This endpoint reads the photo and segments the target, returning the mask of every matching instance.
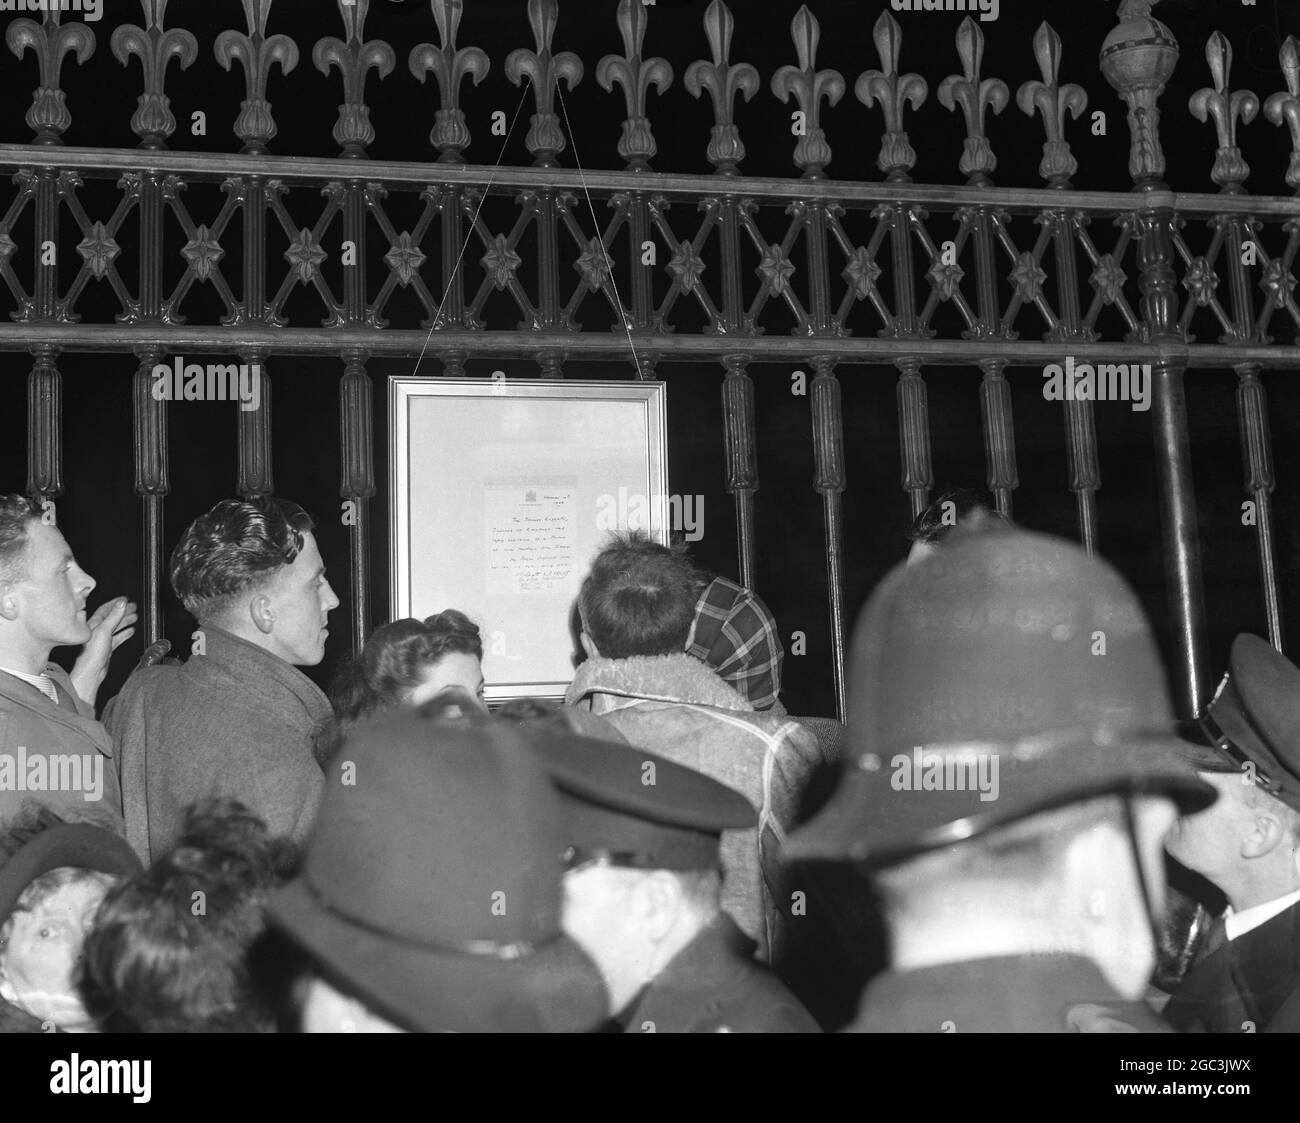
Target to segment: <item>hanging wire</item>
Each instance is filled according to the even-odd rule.
[[[560,83],[556,82],[556,88],[571,143],[573,147],[575,162],[590,211],[597,240],[601,247],[619,315],[622,319],[628,339],[629,347],[639,380],[645,380],[639,359],[636,353],[629,320],[624,311],[610,259],[602,237],[589,190],[587,186],[576,143],[576,138],[572,129]]]

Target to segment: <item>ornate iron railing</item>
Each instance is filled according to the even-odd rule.
[[[1033,40],[1041,77],[1012,90],[982,73],[982,27],[968,18],[955,35],[959,73],[941,79],[936,100],[965,124],[960,187],[914,184],[906,115],[926,102],[931,82],[901,69],[902,31],[888,11],[873,26],[879,63],[853,84],[858,100],[884,115],[877,164],[884,182],[831,182],[824,173],[832,153],[818,114],[847,94],[843,75],[817,67],[819,23],[805,6],[790,25],[796,61],[770,75],[770,93],[795,108],[794,179],[748,177],[733,105],[764,85],[755,67],[729,59],[734,17],[720,0],[707,5],[702,39],[712,55],[685,68],[686,89],[712,103],[711,176],[657,172],[648,97],[674,80],[670,62],[641,54],[651,8],[639,0],[619,0],[615,17],[625,53],[601,58],[594,78],[625,101],[619,171],[566,167],[565,93],[585,76],[577,54],[553,50],[558,0],[527,0],[534,45],[509,52],[504,75],[535,102],[526,139],[532,168],[463,163],[472,138],[459,99],[464,79],[487,80],[493,64],[482,50],[456,44],[463,0],[430,0],[439,39],[410,51],[410,72],[439,86],[433,164],[370,161],[364,152],[376,137],[365,100],[368,72],[383,80],[399,62],[390,44],[364,39],[369,0],[337,0],[344,36],[317,40],[310,56],[322,73],[340,72],[344,94],[334,129],[338,158],[290,158],[269,154],[278,129],[266,91],[273,67],[293,72],[300,45],[266,31],[273,0],[243,0],[247,31],[223,31],[211,47],[222,66],[244,68],[247,93],[234,127],[242,154],[168,152],[176,123],[164,91],[171,61],[186,69],[201,49],[191,32],[163,28],[167,0],[142,0],[145,25],[116,28],[110,48],[124,66],[139,58],[144,85],[131,125],[141,144],[135,151],[62,145],[72,117],[59,82],[67,54],[83,64],[98,47],[93,29],[57,13],[9,22],[5,39],[14,54],[36,53],[40,77],[27,118],[33,143],[0,145],[14,187],[0,216],[0,349],[29,351],[29,491],[48,500],[63,494],[59,355],[64,351],[133,352],[140,362],[134,383],[135,486],[145,510],[145,636],[161,634],[162,504],[168,490],[167,404],[151,396],[153,365],[175,354],[232,353],[265,369],[270,356],[296,353],[338,356],[343,498],[357,503],[351,533],[354,643],[369,631],[369,499],[376,494],[369,357],[436,355],[445,374],[461,375],[470,357],[532,357],[546,378],[587,360],[632,359],[637,377],[650,377],[661,360],[712,360],[721,364],[727,490],[735,497],[741,579],[753,583],[758,470],[751,361],[784,361],[809,368],[816,492],[823,497],[837,704],[844,709],[844,434],[837,366],[869,362],[896,367],[903,485],[915,513],[926,506],[932,484],[925,367],[938,364],[978,366],[988,486],[1008,515],[1019,482],[1007,368],[1062,361],[1152,363],[1163,519],[1182,709],[1199,709],[1206,668],[1199,553],[1182,378],[1187,367],[1233,368],[1271,639],[1282,646],[1271,495],[1274,479],[1262,370],[1297,366],[1294,260],[1300,247],[1300,205],[1294,197],[1249,197],[1235,129],[1260,114],[1261,98],[1230,87],[1231,45],[1217,31],[1205,46],[1210,84],[1190,99],[1190,114],[1216,128],[1215,194],[1181,193],[1165,186],[1157,101],[1179,49],[1146,0],[1127,0],[1101,54],[1102,71],[1130,109],[1132,193],[1078,191],[1067,132],[1088,104],[1083,89],[1062,80],[1063,45],[1046,22]],[[1010,111],[1012,102],[1044,127],[1039,188],[995,187],[996,156],[983,130],[987,112]],[[1084,544],[1096,548],[1099,456],[1092,401],[1064,401],[1069,472]],[[240,413],[238,489],[245,496],[273,491],[268,379],[261,410]],[[1262,99],[1263,117],[1291,132],[1287,184],[1300,192],[1300,45],[1289,37],[1279,53],[1286,88]],[[108,286],[117,311],[86,323],[79,310],[90,286]],[[190,323],[203,285],[219,297],[222,315]],[[132,277],[117,268],[125,238],[138,267]],[[73,265],[59,249],[79,234]]]

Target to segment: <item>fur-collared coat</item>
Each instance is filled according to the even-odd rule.
[[[566,703],[605,717],[633,744],[712,777],[742,793],[759,812],[757,828],[724,833],[721,851],[724,870],[723,908],[758,946],[757,957],[766,962],[778,962],[783,948],[783,930],[797,904],[781,852],[787,832],[796,824],[805,789],[824,760],[815,735],[787,716],[755,711],[752,705],[699,659],[684,654],[589,660],[580,665],[566,694]]]

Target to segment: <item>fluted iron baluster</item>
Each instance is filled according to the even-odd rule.
[[[1017,105],[1026,114],[1032,117],[1036,111],[1041,115],[1046,138],[1038,173],[1050,186],[1067,188],[1078,166],[1064,135],[1067,113],[1077,120],[1087,107],[1088,98],[1083,88],[1074,83],[1061,84],[1059,78],[1062,50],[1060,37],[1045,20],[1033,36],[1033,50],[1043,79],[1023,83],[1017,91]]]
[[[627,163],[628,170],[647,170],[657,150],[646,108],[650,87],[662,94],[670,87],[673,79],[673,69],[666,59],[660,57],[644,58],[641,52],[648,23],[648,8],[639,0],[619,0],[616,20],[624,46],[624,56],[606,55],[597,63],[596,78],[598,84],[609,93],[616,83],[623,87],[627,113],[618,147],[618,153]]]
[[[564,150],[567,144],[560,118],[554,111],[554,101],[559,81],[564,80],[571,92],[583,78],[584,68],[579,56],[569,50],[553,54],[551,45],[558,19],[558,0],[528,0],[527,12],[536,50],[514,49],[506,59],[505,70],[508,79],[517,86],[527,77],[531,81],[537,110],[530,118],[530,127],[526,139],[526,147],[534,157],[534,166],[549,167],[557,165],[557,155]]]
[[[832,152],[819,121],[823,98],[832,108],[842,99],[846,88],[842,75],[834,69],[817,70],[816,59],[820,36],[820,24],[804,4],[792,19],[791,34],[798,60],[798,66],[786,65],[777,70],[771,79],[771,88],[774,95],[787,104],[793,97],[803,118],[804,130],[795,146],[793,158],[805,178],[815,179],[824,175],[826,166],[831,162]]]
[[[171,60],[176,58],[184,71],[197,59],[198,49],[196,36],[184,29],[162,29],[168,0],[141,0],[147,27],[125,24],[114,29],[111,41],[113,53],[122,65],[128,65],[132,53],[140,58],[145,89],[138,99],[137,108],[131,119],[131,128],[140,139],[140,148],[162,149],[177,125],[165,92],[166,71]]]
[[[352,645],[354,653],[360,651],[370,631],[369,586],[370,577],[369,546],[370,530],[369,501],[376,493],[373,459],[373,413],[371,380],[366,370],[366,351],[351,350],[344,353],[345,371],[340,383],[339,399],[342,476],[339,493],[349,508],[345,519],[349,532],[352,603]]]
[[[50,344],[41,344],[31,349],[35,360],[28,379],[28,494],[33,497],[51,501],[63,494],[62,378],[57,365],[58,347]]]
[[[751,590],[755,587],[754,560],[755,551],[754,494],[759,486],[753,381],[745,370],[750,358],[747,354],[733,354],[724,359],[725,375],[722,387],[722,404],[724,428],[724,452],[726,460],[726,488],[735,500],[740,583]]]
[[[96,42],[94,34],[85,23],[77,22],[61,25],[61,13],[56,5],[47,8],[40,24],[26,17],[13,20],[6,29],[6,41],[13,54],[20,59],[29,47],[38,58],[39,84],[33,95],[33,102],[26,114],[25,121],[36,135],[35,143],[45,145],[62,144],[61,137],[71,124],[71,114],[67,107],[65,93],[61,88],[61,73],[64,56],[74,52],[78,63],[84,65],[94,53]]]
[[[141,602],[144,642],[147,647],[163,636],[161,593],[165,563],[164,548],[164,499],[170,493],[167,402],[154,398],[153,367],[163,361],[164,352],[159,347],[148,345],[135,350],[139,362],[132,383],[135,493],[141,498],[143,518],[143,593]]]
[[[217,61],[229,72],[238,60],[245,71],[246,95],[234,127],[235,134],[244,144],[245,153],[264,153],[278,131],[266,94],[272,69],[277,63],[285,76],[297,66],[299,52],[295,41],[285,34],[265,35],[273,0],[242,0],[248,30],[247,34],[232,29],[224,31],[217,38],[214,48]]]
[[[272,385],[266,365],[267,350],[259,348],[239,350],[240,361],[256,368],[260,383],[260,397],[259,408],[255,410],[238,409],[238,469],[237,492],[247,500],[274,493],[272,430]]]
[[[934,483],[931,456],[931,447],[928,417],[928,393],[921,371],[921,360],[912,356],[904,356],[895,361],[901,373],[896,387],[902,467],[902,487],[909,494],[912,517],[920,515],[929,504],[929,493]]]
[[[1265,101],[1264,112],[1268,120],[1275,125],[1288,127],[1291,136],[1292,150],[1285,181],[1294,190],[1300,193],[1300,41],[1293,35],[1289,35],[1283,43],[1279,51],[1279,60],[1287,90],[1274,93]]]
[[[886,123],[876,167],[892,182],[906,182],[917,157],[904,126],[904,117],[908,103],[915,110],[920,108],[928,95],[928,83],[919,74],[898,72],[903,31],[889,11],[882,11],[873,28],[873,38],[881,63],[881,69],[864,72],[855,83],[855,95],[869,108],[878,101]]]
[[[713,61],[697,60],[691,63],[684,75],[684,86],[694,97],[699,98],[707,91],[711,98],[714,114],[711,138],[706,154],[711,164],[722,174],[735,174],[746,152],[733,117],[735,97],[740,93],[748,103],[759,89],[758,69],[747,63],[731,63],[729,59],[731,41],[734,30],[734,19],[728,7],[720,0],[712,0],[704,15],[704,26]]]
[[[815,465],[815,490],[822,495],[828,578],[828,586],[832,647],[832,665],[837,715],[843,721],[846,716],[844,568],[843,542],[842,495],[847,483],[844,456],[843,419],[840,384],[834,373],[835,359],[829,356],[814,356],[812,362],[815,373],[810,389]]]
[[[984,374],[980,387],[981,418],[984,437],[987,486],[994,497],[997,510],[1008,519],[1013,519],[1013,492],[1019,485],[1015,446],[1015,437],[1010,388],[1003,372],[1007,359],[998,358],[981,361],[980,366]]]
[[[463,11],[463,0],[430,0],[441,43],[440,47],[426,42],[413,48],[409,57],[409,66],[412,74],[423,82],[428,71],[434,72],[441,98],[441,104],[435,115],[435,125],[430,134],[430,141],[440,152],[439,162],[463,163],[462,151],[470,144],[470,135],[459,103],[461,85],[466,77],[471,77],[475,85],[479,84],[490,70],[490,60],[484,51],[477,47],[457,48],[456,42]]]
[[[344,97],[333,132],[333,138],[340,146],[342,156],[364,158],[366,146],[374,141],[375,135],[365,100],[365,84],[368,70],[375,69],[381,81],[394,70],[396,59],[394,51],[385,41],[365,41],[364,30],[371,0],[336,0],[348,38],[326,37],[317,41],[313,50],[313,61],[317,69],[328,76],[331,67],[337,66],[343,79]]]

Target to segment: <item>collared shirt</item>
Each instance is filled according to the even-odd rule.
[[[1235,913],[1230,906],[1224,914],[1226,940],[1231,941],[1260,926],[1294,905],[1300,903],[1300,890],[1288,894]]]
[[[774,618],[761,600],[748,590],[728,579],[719,577],[708,586],[696,604],[694,619],[685,651],[706,663],[748,700],[756,710],[767,710],[777,706],[784,649]]]
[[[33,675],[6,668],[0,666],[0,672],[9,674],[37,688],[56,705],[60,704],[57,691],[51,679],[44,673]]]

